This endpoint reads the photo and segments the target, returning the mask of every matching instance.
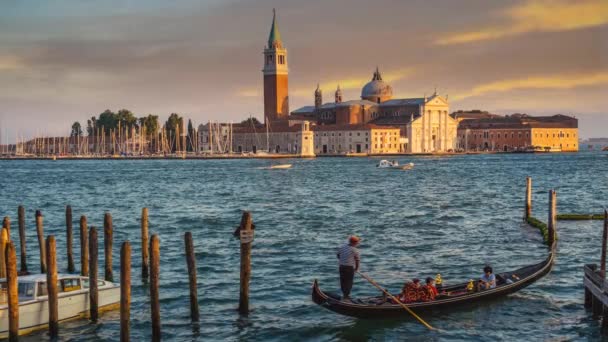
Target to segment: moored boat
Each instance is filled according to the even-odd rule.
[[[272,169],[288,169],[292,167],[292,164],[276,164],[278,165],[273,165],[269,167]]]
[[[551,270],[554,259],[554,251],[551,251],[549,256],[543,261],[533,265],[523,267],[510,272],[496,273],[497,286],[492,289],[477,291],[467,291],[468,282],[443,287],[442,292],[434,301],[406,303],[407,307],[417,313],[437,309],[446,309],[477,302],[498,298],[518,291],[533,283],[547,274]],[[406,317],[411,316],[401,305],[388,302],[384,296],[371,297],[348,300],[344,300],[338,295],[322,291],[316,279],[312,288],[312,299],[316,304],[339,314],[360,318],[375,318]]]
[[[19,334],[23,335],[47,327],[49,315],[46,274],[37,274],[18,277],[19,315]],[[58,321],[63,321],[87,316],[89,309],[89,279],[78,275],[58,274]],[[98,279],[98,303],[100,312],[118,308],[120,304],[120,285],[114,283]],[[0,338],[8,338],[8,327],[9,323],[8,312],[6,279],[0,279]]]

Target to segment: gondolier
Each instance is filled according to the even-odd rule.
[[[339,264],[340,284],[343,295],[343,299],[349,299],[351,290],[353,285],[354,273],[359,270],[360,259],[360,255],[357,247],[360,241],[359,237],[353,235],[349,237],[348,243],[343,245],[338,251],[337,256],[339,260]]]

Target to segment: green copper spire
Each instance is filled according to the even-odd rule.
[[[272,24],[268,41],[268,47],[271,48],[276,46],[279,47],[281,46],[281,38],[277,23],[276,22],[276,11],[277,10],[273,9],[273,20]]]

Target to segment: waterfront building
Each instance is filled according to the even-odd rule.
[[[576,118],[564,115],[542,116],[535,117],[524,114],[513,114],[513,115],[474,119],[466,119],[461,121],[458,127],[459,148],[469,151],[473,150],[484,151],[522,151],[526,150],[541,151],[579,151],[578,121]]]
[[[435,93],[429,97],[394,99],[392,87],[382,79],[380,71],[377,67],[371,80],[363,86],[360,100],[343,101],[341,90],[338,86],[334,95],[334,102],[322,104],[322,91],[318,86],[314,93],[314,106],[306,106],[293,111],[289,117],[311,119],[319,125],[338,125],[343,126],[368,124],[399,129],[402,145],[400,150],[404,153],[428,153],[453,151],[457,146],[457,121],[449,115],[449,105],[447,97],[443,97]]]

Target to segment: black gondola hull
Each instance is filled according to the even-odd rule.
[[[521,268],[512,272],[506,272],[500,274],[520,274],[524,271],[530,274],[511,284],[505,284],[494,289],[486,290],[465,295],[425,302],[411,303],[406,305],[416,313],[421,313],[438,310],[450,309],[456,307],[499,298],[518,291],[528,286],[549,273],[552,267],[554,258],[554,253],[553,252],[542,262],[534,265]],[[372,319],[381,318],[394,318],[404,316],[410,316],[410,314],[399,305],[386,303],[381,305],[368,304],[346,301],[341,301],[337,295],[333,295],[323,292],[319,287],[317,280],[313,282],[312,297],[313,302],[327,309],[340,314],[360,318]],[[462,286],[462,284],[454,287]]]

